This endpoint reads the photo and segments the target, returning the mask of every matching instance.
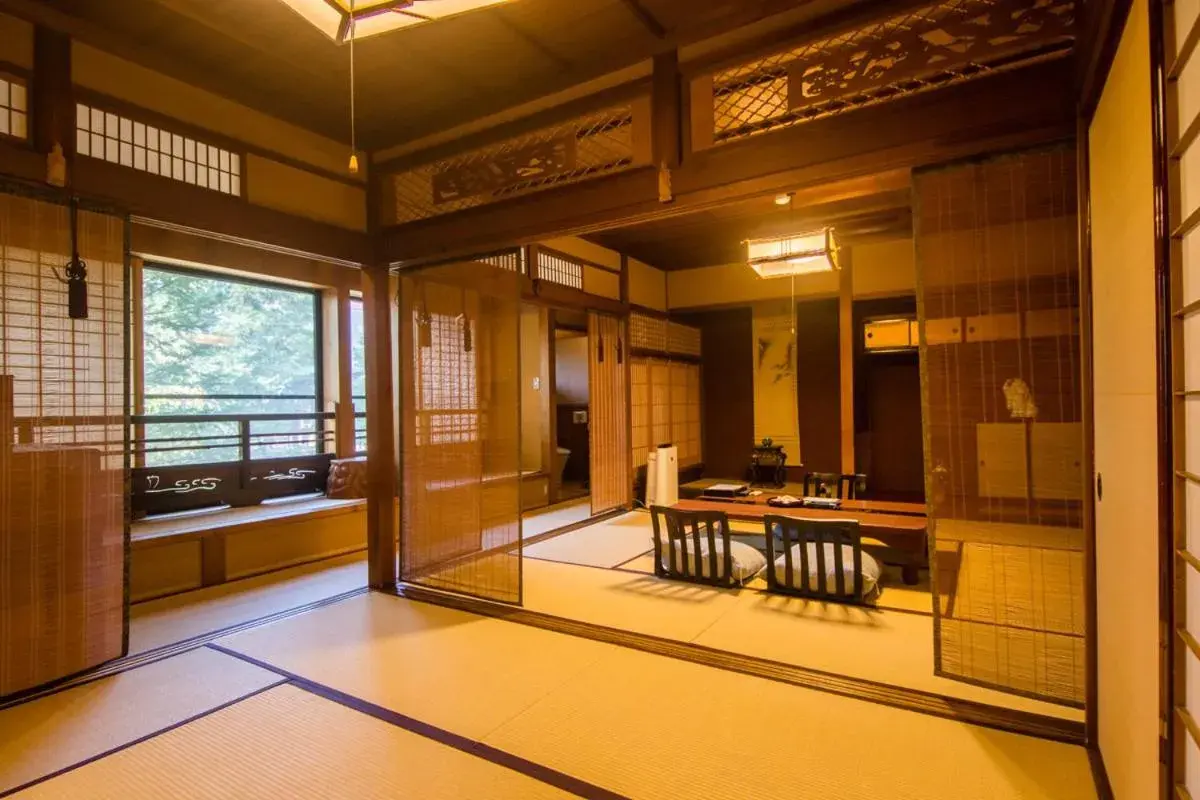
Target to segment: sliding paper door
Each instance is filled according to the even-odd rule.
[[[400,287],[402,516],[400,549],[402,581],[509,603],[521,602],[519,329],[520,325],[520,287],[518,274],[479,261],[434,267],[403,276]]]
[[[126,510],[126,357],[127,301],[126,219],[81,208],[78,212],[78,250],[87,267],[88,318],[70,319],[67,287],[59,278],[71,257],[71,211],[65,204],[0,190],[0,635],[0,697],[77,673],[123,655],[126,649],[128,528]]]
[[[1079,705],[1084,700],[1086,651],[1080,347],[1075,150],[1065,146],[924,171],[913,176],[927,493],[929,499],[936,623],[936,667],[939,674],[1047,700]]]
[[[590,470],[591,505],[593,515],[628,506],[632,487],[630,467],[628,370],[629,366],[624,321],[613,317],[592,313],[589,317],[589,428],[591,457]]]

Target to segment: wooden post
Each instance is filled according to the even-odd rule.
[[[397,458],[394,435],[395,427],[392,376],[391,316],[392,300],[387,266],[372,266],[363,269],[363,277],[368,445],[367,486],[367,536],[369,581],[371,588],[385,590],[394,587],[397,580],[396,518]]]
[[[652,120],[653,142],[652,152],[655,166],[674,170],[680,165],[682,152],[682,118],[681,79],[679,67],[678,51],[674,50],[654,56],[653,61],[652,86]]]
[[[11,455],[15,424],[15,380],[13,376],[0,374],[0,457],[7,459]]]
[[[351,458],[356,451],[356,426],[355,413],[360,410],[354,407],[352,379],[352,359],[351,300],[349,289],[345,287],[338,287],[336,300],[337,320],[336,341],[338,370],[337,381],[336,432],[336,452],[338,458]]]
[[[841,255],[841,267],[839,275],[839,327],[841,422],[841,473],[853,475],[856,471],[854,401],[854,342],[853,295],[853,266],[850,251],[846,248]]]
[[[69,35],[38,24],[34,29],[34,75],[30,89],[30,116],[32,145],[37,152],[48,155],[56,144],[61,146],[67,165],[67,180],[70,181],[75,150],[75,105],[73,97],[72,68],[72,43]]]

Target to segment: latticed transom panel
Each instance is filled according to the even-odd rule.
[[[629,320],[629,336],[631,349],[640,351],[696,357],[701,357],[701,334],[699,329],[645,314],[631,313]]]
[[[576,117],[561,124],[391,175],[390,179],[394,194],[394,223],[411,222],[482,205],[552,187],[619,172],[635,166],[635,117],[633,104],[623,104]]]
[[[524,247],[477,258],[476,261],[488,264],[509,271],[525,274],[527,270]]]
[[[1065,52],[1074,40],[1074,0],[951,0],[924,6],[863,27],[823,38],[719,72],[713,76],[713,141],[718,144],[958,82]]]
[[[582,290],[583,286],[584,267],[583,263],[564,254],[539,248],[537,262],[537,278],[543,280]]]

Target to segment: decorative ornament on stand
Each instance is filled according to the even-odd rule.
[[[1022,378],[1011,378],[1006,380],[1003,386],[1007,407],[1013,419],[1030,420],[1037,419],[1038,409],[1029,386]]]

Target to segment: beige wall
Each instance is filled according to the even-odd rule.
[[[629,301],[633,304],[664,312],[667,310],[667,278],[665,272],[633,258],[628,258],[628,275]]]
[[[246,197],[249,202],[276,210],[358,231],[365,231],[367,226],[366,213],[367,198],[365,188],[335,180],[250,153],[246,158]]]
[[[1157,491],[1157,413],[1155,353],[1154,244],[1148,0],[1135,0],[1089,133],[1094,333],[1095,466],[1107,490],[1096,505],[1097,615],[1099,745],[1117,800],[1137,800],[1158,796],[1159,689]]]
[[[313,133],[232,101],[156,72],[75,40],[72,47],[72,77],[76,84],[162,114],[336,174],[348,176],[348,145]],[[366,164],[365,156],[360,155],[360,163]],[[366,176],[360,173],[359,181]]]
[[[587,404],[589,399],[587,335],[580,335],[556,338],[556,386],[559,404]]]
[[[33,68],[33,26],[27,22],[4,14],[0,14],[0,43],[4,43],[0,50],[0,60],[7,61],[17,66],[29,69]]]
[[[540,243],[546,247],[615,270],[619,270],[621,266],[621,256],[617,252],[580,238],[572,236],[552,239]]]
[[[741,304],[789,296],[792,282],[787,279],[761,279],[744,263],[667,272],[667,296],[671,310],[696,307]],[[855,297],[863,297],[911,294],[915,291],[915,265],[912,240],[904,239],[887,242],[854,246],[850,253],[853,266],[853,289]],[[797,277],[795,281],[796,297],[835,296],[838,292],[838,277],[834,272]]]

